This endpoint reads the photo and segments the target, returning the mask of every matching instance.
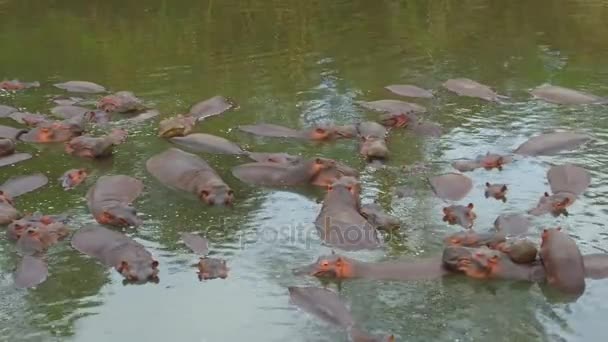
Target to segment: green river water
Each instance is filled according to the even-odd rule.
[[[357,142],[348,140],[318,145],[287,140],[255,138],[235,130],[236,125],[268,121],[296,128],[323,122],[350,123],[378,116],[355,105],[355,100],[399,99],[382,87],[394,83],[410,83],[438,91],[435,99],[415,101],[429,108],[429,118],[440,123],[447,132],[440,139],[425,139],[397,130],[390,135],[391,166],[430,162],[435,174],[451,170],[450,161],[491,151],[505,154],[533,135],[549,129],[568,128],[591,133],[597,141],[575,153],[518,160],[500,172],[479,170],[469,173],[475,188],[461,203],[475,202],[478,230],[489,228],[500,213],[526,211],[547,188],[546,173],[550,163],[578,162],[592,173],[592,185],[570,209],[570,217],[535,217],[532,237],[537,241],[543,227],[561,225],[574,237],[584,254],[608,250],[608,178],[604,173],[608,158],[608,106],[561,107],[532,100],[526,91],[546,82],[608,96],[608,1],[379,0],[375,1],[215,0],[75,1],[0,0],[0,78],[41,81],[42,87],[0,97],[0,103],[46,113],[52,106],[47,95],[63,94],[51,84],[74,79],[97,82],[114,91],[131,90],[161,111],[161,118],[185,112],[193,103],[220,94],[235,100],[240,108],[203,122],[196,130],[225,137],[249,149],[335,158],[361,170],[362,202],[376,201],[403,221],[402,229],[384,250],[344,254],[370,261],[441,254],[443,236],[459,229],[441,222],[442,202],[425,192],[425,181],[402,173],[367,166],[358,155]],[[99,175],[123,173],[143,180],[147,189],[135,204],[146,222],[139,230],[126,232],[145,245],[160,262],[160,284],[123,285],[119,274],[72,250],[66,240],[48,251],[49,279],[35,290],[14,289],[11,274],[18,260],[13,243],[0,238],[0,341],[347,341],[346,333],[292,307],[288,301],[287,285],[320,285],[318,279],[293,276],[291,269],[309,263],[330,250],[321,245],[313,225],[324,193],[322,189],[280,190],[246,186],[230,175],[230,167],[246,162],[246,158],[203,154],[235,191],[235,208],[207,208],[191,197],[163,187],[145,171],[145,161],[171,144],[156,137],[157,118],[143,125],[131,127],[129,140],[108,161],[92,162],[67,156],[60,146],[20,145],[19,149],[35,154],[34,159],[0,170],[0,182],[15,175],[44,171],[52,182],[46,187],[18,198],[19,210],[73,214],[75,229],[92,221],[83,196]],[[608,280],[587,281],[586,293],[574,303],[551,303],[538,286],[511,282],[481,282],[457,277],[441,280],[403,283],[357,280],[342,283],[339,290],[364,328],[373,333],[393,332],[399,341],[605,341],[604,326],[608,311]],[[198,282],[193,265],[198,259],[178,242],[180,231],[204,232],[211,242],[211,255],[227,259],[231,271],[228,279]],[[466,76],[491,86],[512,99],[504,105],[452,95],[439,87],[446,79]],[[65,193],[55,180],[67,169],[84,166],[95,170],[85,185]],[[505,182],[510,186],[508,203],[483,198],[484,182]],[[393,197],[392,187],[406,184],[419,188],[416,198]],[[0,124],[16,125],[8,119],[0,119]]]

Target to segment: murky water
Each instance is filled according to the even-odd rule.
[[[547,188],[545,173],[551,163],[575,162],[592,172],[592,185],[566,218],[541,217],[535,220],[534,237],[543,227],[560,225],[568,229],[584,253],[607,251],[608,181],[603,169],[607,165],[608,107],[560,107],[531,100],[526,91],[546,81],[608,96],[608,1],[493,1],[487,0],[447,1],[278,1],[64,1],[0,0],[0,77],[42,81],[43,87],[14,95],[1,95],[0,103],[43,112],[52,107],[45,95],[62,93],[49,84],[76,78],[98,82],[113,90],[131,90],[169,116],[186,111],[192,103],[221,93],[238,101],[240,109],[203,122],[197,131],[224,136],[254,151],[278,151],[332,157],[362,170],[363,202],[376,201],[403,221],[403,229],[384,251],[344,254],[367,261],[440,254],[442,237],[458,229],[441,222],[441,202],[423,191],[425,182],[400,173],[366,167],[357,154],[356,142],[346,141],[321,145],[251,137],[234,130],[235,125],[269,121],[297,128],[325,121],[344,123],[377,118],[377,114],[360,109],[354,101],[398,98],[382,88],[389,83],[411,83],[439,91],[436,99],[417,101],[430,109],[430,118],[442,124],[447,132],[441,139],[423,139],[398,131],[390,136],[391,166],[431,161],[434,174],[450,170],[450,161],[491,151],[506,153],[535,133],[554,128],[576,129],[594,134],[598,141],[576,154],[518,160],[501,172],[472,171],[475,188],[461,203],[475,202],[478,229],[490,228],[498,213],[527,211]],[[97,170],[84,187],[64,193],[55,181],[41,191],[18,198],[21,211],[70,212],[81,225],[92,222],[83,198],[87,188],[102,174],[124,173],[144,180],[147,189],[136,205],[146,218],[145,226],[128,233],[150,249],[162,264],[159,285],[124,286],[118,274],[73,251],[65,241],[48,252],[50,278],[36,290],[15,290],[11,274],[17,259],[12,243],[0,239],[0,339],[7,341],[327,341],[346,341],[345,334],[288,305],[287,285],[320,284],[316,279],[295,277],[290,269],[310,262],[330,250],[321,246],[312,223],[320,208],[321,190],[283,191],[245,186],[230,175],[229,168],[246,160],[231,156],[203,155],[236,191],[237,203],[233,210],[204,207],[191,197],[163,188],[145,170],[145,160],[170,144],[155,137],[156,120],[135,130],[127,143],[120,146],[110,162],[96,163],[68,157],[56,146],[23,146],[37,157],[15,167],[0,169],[0,182],[13,175],[44,171],[52,181],[69,168],[83,166]],[[538,286],[505,282],[482,283],[461,278],[405,283],[357,280],[343,283],[340,290],[365,330],[394,333],[399,341],[602,341],[607,311],[608,281],[587,281],[587,292],[574,304],[549,304]],[[231,271],[228,279],[198,282],[193,265],[198,259],[177,242],[181,231],[207,232],[213,255],[227,258]],[[449,77],[468,77],[490,85],[512,99],[503,105],[456,97],[439,87]],[[510,186],[508,203],[483,198],[484,182],[505,182]],[[406,183],[420,188],[416,198],[399,199],[392,196],[391,187]]]

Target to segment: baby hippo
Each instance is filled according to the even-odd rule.
[[[457,205],[453,205],[443,208],[443,215],[444,213],[443,221],[447,222],[451,225],[458,224],[465,228],[472,228],[472,227],[477,216],[473,211],[474,206],[473,203],[469,203],[467,206]]]
[[[136,97],[132,92],[126,91],[120,91],[114,94],[106,96],[100,99],[97,104],[97,108],[104,111],[109,112],[125,113],[130,112],[142,110],[146,108],[142,100]]]
[[[176,137],[185,136],[191,133],[196,123],[196,118],[190,116],[179,115],[169,118],[163,119],[159,124],[158,135],[159,137],[168,138]]]
[[[491,184],[488,182],[486,182],[485,198],[493,197],[494,198],[498,200],[502,200],[504,203],[507,200],[506,195],[507,189],[508,191],[507,185],[503,184]]]
[[[122,143],[126,137],[127,134],[125,130],[115,129],[108,135],[100,137],[94,137],[86,135],[80,136],[72,139],[66,143],[65,149],[67,153],[73,155],[85,158],[101,158],[110,156],[113,150],[113,146]]]

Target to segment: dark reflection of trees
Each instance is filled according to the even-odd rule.
[[[225,131],[242,122],[273,121],[296,127],[303,121],[295,105],[302,100],[298,92],[311,90],[323,81],[323,72],[332,72],[332,88],[324,100],[339,96],[346,102],[351,100],[344,93],[361,90],[364,98],[373,99],[389,96],[380,87],[392,82],[412,80],[434,89],[447,77],[468,76],[503,88],[512,86],[506,81],[518,77],[517,89],[535,85],[553,76],[538,46],[545,45],[571,58],[561,77],[566,86],[571,79],[570,70],[583,73],[576,65],[602,64],[606,58],[608,29],[606,1],[493,1],[487,0],[345,1],[257,0],[227,1],[162,0],[139,2],[111,1],[52,1],[14,0],[0,2],[0,76],[45,81],[80,79],[96,81],[116,90],[131,89],[145,95],[147,91],[164,114],[184,111],[192,102],[220,93],[237,99],[242,106],[240,110],[220,120],[209,120],[200,131],[227,133],[226,137],[247,139],[253,147],[268,151],[284,149],[309,155],[321,152],[337,158],[350,154],[345,161],[358,166],[354,147],[340,144],[338,149],[278,142],[262,142]],[[138,207],[161,225],[137,234],[174,248],[179,232],[212,226],[223,227],[226,240],[233,239],[248,211],[238,206],[227,216],[220,210],[202,208],[194,200],[176,197],[174,208],[166,207],[167,192],[161,188],[152,190]],[[95,294],[107,279],[103,268],[67,252],[50,264],[52,274],[45,285],[27,295],[33,313],[44,312],[56,322],[75,312],[79,298]],[[151,138],[142,138],[123,147],[113,163],[117,169],[142,177],[145,160],[168,145]],[[399,146],[404,163],[422,159],[421,148],[413,143]],[[387,208],[393,176],[379,175],[380,203]],[[35,110],[48,108],[45,101],[25,95],[10,100]],[[233,157],[217,157],[209,161],[223,174],[238,162]],[[23,200],[33,209],[37,200],[52,201],[60,192],[51,191]],[[56,166],[54,157],[40,156],[40,165],[48,164],[57,177],[68,165]],[[368,117],[363,113],[330,113],[341,118]],[[244,187],[236,192],[243,199],[254,194],[253,190]],[[467,118],[455,118],[448,126],[458,126]],[[331,58],[331,66],[318,66],[318,61]],[[59,203],[55,206],[61,210],[70,208],[70,203]],[[340,106],[337,110],[356,111],[355,106]],[[159,186],[153,180],[147,179],[146,186]],[[231,185],[240,186],[233,178],[226,176]],[[69,334],[71,328],[66,325],[60,334]],[[588,78],[599,78],[603,75],[588,73]],[[260,200],[250,204],[249,209],[259,206]],[[14,171],[30,170],[33,164]],[[177,211],[181,222],[175,225]],[[434,118],[444,124],[440,114]]]

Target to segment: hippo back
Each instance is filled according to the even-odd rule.
[[[196,193],[199,187],[198,184],[207,182],[211,176],[219,179],[219,177],[206,161],[195,155],[176,148],[171,148],[154,156],[147,161],[146,166],[148,171],[162,183],[173,188],[185,191]]]
[[[583,258],[575,242],[566,234],[556,229],[548,229],[544,234],[541,249],[541,255],[549,283],[568,293],[573,293],[582,294],[585,289],[585,268]]]

